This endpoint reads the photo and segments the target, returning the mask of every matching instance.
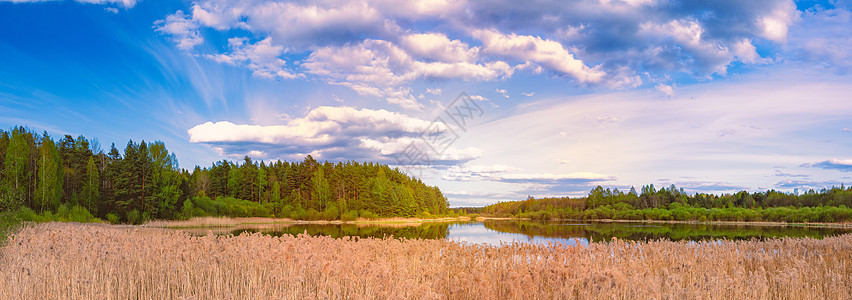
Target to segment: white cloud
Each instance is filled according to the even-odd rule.
[[[523,96],[530,97],[535,95],[535,92],[523,92],[521,93]]]
[[[456,62],[475,62],[479,57],[479,47],[471,47],[467,44],[458,40],[450,40],[446,35],[437,33],[424,33],[422,34],[412,34],[406,35],[401,38],[400,45],[412,56],[419,59],[424,59],[428,61],[438,61],[451,63]]]
[[[155,22],[156,27],[156,31],[170,35],[172,40],[177,44],[177,47],[183,50],[189,50],[202,43],[203,39],[198,30],[199,26],[197,22],[193,21],[191,17],[178,10],[177,12],[171,15],[167,16],[165,20],[160,20]]]
[[[771,7],[768,15],[761,17],[757,20],[762,28],[762,36],[773,41],[781,43],[786,42],[789,27],[796,21],[798,20],[798,12],[796,8],[796,4],[791,1],[780,1],[777,6]]]
[[[577,59],[557,41],[534,36],[501,33],[493,29],[488,30],[472,30],[472,36],[482,41],[482,51],[486,53],[518,60],[537,63],[561,75],[570,75],[582,83],[591,82],[598,82],[602,80],[605,73],[597,68],[590,68],[581,61]]]
[[[270,37],[253,44],[248,43],[248,38],[232,38],[228,40],[231,52],[226,54],[208,55],[204,55],[208,58],[221,63],[225,63],[233,65],[245,65],[248,69],[252,70],[254,75],[259,77],[272,78],[294,79],[303,76],[300,74],[293,74],[285,67],[286,61],[280,58],[284,53],[283,47],[272,43]]]
[[[580,1],[569,5],[545,2],[522,7],[511,1],[476,2],[435,0],[405,1],[379,1],[345,0],[311,2],[200,0],[193,3],[189,15],[179,11],[156,23],[158,31],[169,36],[180,48],[228,63],[252,46],[266,46],[277,54],[262,62],[243,60],[240,64],[263,78],[293,78],[304,74],[331,83],[351,87],[360,94],[380,97],[410,109],[423,108],[410,93],[410,84],[416,81],[444,80],[487,81],[508,79],[520,71],[568,78],[581,85],[589,84],[616,89],[628,89],[642,86],[645,73],[654,85],[660,81],[652,79],[683,72],[700,78],[712,78],[712,74],[725,75],[730,63],[761,64],[777,61],[758,54],[755,44],[765,40],[783,43],[788,35],[788,29],[800,20],[794,4],[787,1],[772,1],[754,6],[747,2],[722,5],[703,3],[692,6],[665,5],[649,0],[613,1]],[[845,48],[841,44],[815,41],[797,49],[822,56],[836,57],[835,62],[843,62]],[[217,47],[196,47],[212,38],[248,39],[243,46],[221,53],[209,52]],[[205,36],[202,29],[214,29],[221,34]]]
[[[619,120],[617,117],[609,115],[599,115],[601,116],[597,116],[596,119],[599,123],[615,123],[619,121]]]
[[[398,104],[406,108],[415,109],[422,107],[411,94],[410,88],[404,88],[405,84],[418,79],[449,79],[456,78],[466,80],[491,80],[510,75],[514,71],[508,64],[499,61],[480,64],[465,62],[420,61],[410,56],[405,50],[390,42],[382,40],[366,40],[361,43],[341,46],[324,47],[313,51],[302,66],[309,73],[329,77],[339,84],[347,86],[361,94],[378,96],[387,98],[388,102]]]
[[[727,71],[727,66],[733,57],[728,48],[717,41],[706,39],[705,30],[699,22],[693,18],[673,20],[663,24],[651,22],[647,22],[640,25],[640,32],[659,40],[671,39],[678,46],[687,49],[695,60],[707,70],[699,70],[699,75],[706,73],[706,75],[715,73],[724,75]]]
[[[673,86],[660,83],[655,86],[656,89],[669,97],[673,97],[674,95],[674,91]]]
[[[440,88],[436,88],[432,89],[433,88],[427,88],[426,92],[435,95],[440,95],[442,94],[442,90]]]
[[[489,100],[487,98],[480,95],[471,95],[470,94],[469,99],[477,101],[485,101]]]
[[[496,92],[500,94],[505,98],[510,98],[510,96],[508,94],[507,90],[497,88],[499,89],[495,89],[495,93]]]
[[[755,47],[750,40],[746,39],[742,39],[732,45],[733,51],[732,53],[736,56],[737,60],[744,63],[753,64],[760,64],[768,62],[769,60],[760,56],[757,52]]]
[[[234,157],[249,155],[275,159],[300,159],[309,154],[318,159],[339,160],[368,160],[396,164],[397,158],[411,150],[430,151],[420,138],[421,134],[427,127],[432,126],[440,131],[448,129],[441,123],[436,123],[385,110],[359,109],[344,106],[338,107],[323,106],[311,110],[302,118],[288,119],[286,124],[265,126],[258,125],[236,124],[225,121],[199,124],[188,130],[191,142],[211,145],[223,155]],[[450,147],[440,155],[431,152],[430,160],[417,162],[422,164],[443,165],[456,164],[474,159],[481,155],[482,151],[476,148],[470,147],[463,149]],[[418,149],[409,149],[412,144]]]

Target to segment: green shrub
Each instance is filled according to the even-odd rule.
[[[114,224],[118,224],[120,221],[119,216],[113,213],[108,213],[106,216],[107,219],[109,223]]]
[[[321,213],[318,211],[312,208],[306,211],[305,218],[303,219],[310,220],[320,220],[322,217]]]
[[[100,221],[93,216],[87,209],[78,205],[74,205],[69,212],[68,219],[72,222],[90,223],[93,222],[99,223]]]
[[[69,207],[65,204],[63,202],[58,208],[56,214],[58,216],[61,218],[63,217],[67,217],[69,215],[70,211]]]
[[[360,210],[359,213],[359,217],[372,220],[380,218],[379,217],[379,216],[371,211],[367,210]]]
[[[354,210],[351,210],[346,212],[341,215],[341,220],[346,221],[353,221],[357,220],[358,216],[358,212]]]
[[[321,215],[321,218],[325,220],[336,220],[340,218],[340,215],[338,210],[336,206],[334,205],[330,205],[330,206],[326,208],[327,209],[323,211]]]
[[[139,224],[137,223],[142,220],[140,220],[140,215],[138,210],[134,209],[127,213],[126,216],[127,219],[129,224]]]
[[[193,212],[195,208],[194,205],[190,199],[188,199],[183,202],[183,206],[181,211],[180,218],[185,220],[193,217]]]

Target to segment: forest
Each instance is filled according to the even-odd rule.
[[[626,193],[617,189],[611,189],[598,186],[590,191],[586,197],[536,198],[530,197],[526,200],[501,202],[478,209],[467,208],[467,211],[493,216],[538,219],[588,219],[707,221],[737,221],[744,222],[767,221],[790,222],[852,222],[852,187],[848,188],[844,186],[817,191],[809,190],[800,195],[796,193],[786,193],[773,190],[751,193],[744,191],[731,194],[718,195],[702,193],[689,194],[673,185],[667,188],[656,189],[653,184],[643,186],[638,193],[633,187]]]
[[[448,212],[448,202],[439,189],[385,165],[368,162],[320,162],[308,155],[302,162],[257,162],[246,156],[242,162],[219,161],[206,168],[196,167],[191,171],[180,168],[174,153],[170,153],[162,142],[128,142],[122,153],[113,145],[105,152],[96,139],[89,141],[82,135],[75,138],[68,134],[56,141],[45,132],[40,135],[24,127],[16,127],[8,131],[0,131],[0,214],[15,212],[31,220],[47,220],[88,221],[98,217],[114,223],[123,222],[136,224],[155,219],[184,219],[200,216],[254,217],[272,217],[308,220],[353,220],[361,218],[432,216]]]

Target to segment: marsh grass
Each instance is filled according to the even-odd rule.
[[[283,219],[256,217],[242,218],[217,217],[195,217],[188,220],[156,220],[145,223],[143,226],[148,227],[179,228],[208,227],[230,227],[249,224],[267,224],[290,223],[295,221],[291,219]]]
[[[383,225],[404,227],[411,226],[417,226],[423,223],[446,222],[470,221],[470,217],[450,217],[426,219],[414,218],[386,218],[374,219],[358,218],[354,221],[328,220],[297,220],[281,218],[249,217],[245,218],[213,217],[195,217],[188,220],[156,220],[148,222],[142,226],[147,227],[176,228],[191,228],[200,227],[204,228],[215,227],[234,227],[242,225],[271,224],[356,224],[366,226],[370,226],[374,224]]]
[[[742,299],[845,299],[852,295],[852,234],[822,239],[790,238],[759,241],[673,242],[669,241],[627,242],[615,239],[607,243],[594,243],[586,247],[520,244],[493,246],[466,244],[447,240],[361,239],[300,236],[275,237],[259,234],[232,236],[193,236],[183,231],[98,224],[47,223],[24,228],[9,238],[7,245],[0,249],[0,299],[178,299],[183,298],[206,299],[400,299]]]

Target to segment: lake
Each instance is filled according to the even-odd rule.
[[[651,240],[662,239],[696,241],[719,240],[723,239],[734,240],[763,239],[778,237],[810,237],[820,239],[827,236],[851,233],[852,229],[815,227],[698,224],[633,223],[586,222],[578,221],[533,221],[511,220],[488,220],[476,222],[453,222],[413,224],[259,224],[241,225],[236,227],[180,229],[194,234],[203,235],[211,232],[215,234],[238,234],[259,232],[275,236],[304,234],[332,236],[336,238],[348,236],[364,238],[369,237],[392,237],[434,239],[446,238],[462,242],[498,245],[502,243],[541,243],[556,242],[566,245],[586,245],[590,243],[608,241],[614,238],[625,240]]]

